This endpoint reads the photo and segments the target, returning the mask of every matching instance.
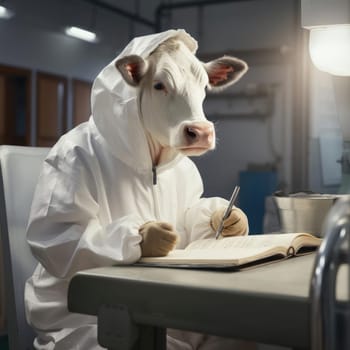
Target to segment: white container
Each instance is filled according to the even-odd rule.
[[[339,196],[335,195],[314,194],[302,193],[295,193],[297,194],[285,195],[275,195],[274,197],[279,213],[281,224],[281,231],[285,233],[291,233],[304,232],[313,234],[319,237],[322,235],[323,225],[325,219],[329,211]]]

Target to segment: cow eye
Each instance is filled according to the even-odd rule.
[[[164,90],[165,88],[164,84],[160,82],[156,82],[158,83],[155,83],[153,87],[155,88],[153,89],[160,90]]]

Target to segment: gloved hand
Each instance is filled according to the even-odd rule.
[[[243,235],[247,234],[248,228],[248,220],[246,215],[241,209],[237,208],[233,208],[228,218],[224,222],[224,227],[222,232],[222,236],[234,236]],[[227,208],[222,208],[217,210],[212,214],[210,224],[215,233],[219,226],[223,216]]]
[[[140,244],[141,248],[141,255],[144,257],[156,257],[165,256],[175,247],[178,237],[172,226],[168,223],[164,222],[158,222],[154,221],[152,222],[148,222],[144,224],[139,228],[139,232],[142,237],[142,240]]]

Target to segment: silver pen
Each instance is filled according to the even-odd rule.
[[[235,187],[232,194],[230,199],[229,204],[222,218],[219,226],[217,230],[215,235],[215,239],[219,239],[218,238],[222,232],[224,227],[224,222],[229,216],[231,212],[233,206],[238,195],[240,188],[239,186],[235,186]]]

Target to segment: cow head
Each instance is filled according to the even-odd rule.
[[[202,106],[206,93],[206,89],[220,90],[236,82],[247,70],[246,62],[233,57],[225,56],[207,63],[201,63],[182,41],[172,37],[163,43],[146,59],[136,55],[127,56],[117,60],[116,66],[127,83],[139,89],[138,98],[139,110],[144,127],[152,144],[158,144],[158,149],[169,148],[190,156],[203,154],[207,151],[215,148],[215,132],[213,124],[206,119]]]

